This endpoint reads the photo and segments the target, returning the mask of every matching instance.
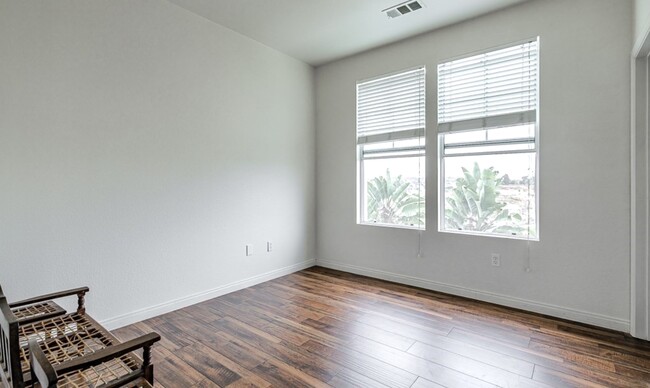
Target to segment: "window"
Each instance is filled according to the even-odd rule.
[[[440,215],[438,224],[441,231],[501,236],[529,239],[538,239],[537,201],[538,197],[537,171],[538,149],[537,101],[538,87],[538,39],[514,46],[439,64],[438,69],[438,106]]]
[[[422,67],[357,83],[357,137],[358,167],[358,223],[425,229],[425,69]]]

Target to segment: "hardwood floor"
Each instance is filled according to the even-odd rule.
[[[540,387],[650,387],[650,343],[634,339],[624,334],[462,298],[317,267],[309,269],[116,330],[115,334],[123,341],[154,330],[164,337],[154,349],[156,386],[165,388],[188,387],[401,387],[405,388],[456,387]]]

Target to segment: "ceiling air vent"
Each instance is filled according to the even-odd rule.
[[[423,8],[422,2],[418,1],[407,1],[409,2],[402,3],[383,10],[389,18],[395,18],[411,12],[419,10]]]

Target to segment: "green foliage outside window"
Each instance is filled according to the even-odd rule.
[[[505,208],[507,204],[498,200],[500,186],[504,183],[504,179],[509,180],[506,174],[498,178],[498,172],[492,167],[483,170],[475,162],[472,171],[462,167],[463,176],[456,179],[455,186],[446,193],[445,218],[446,228],[460,230],[519,235],[525,232],[527,228],[523,225],[521,215],[517,213],[512,213]]]
[[[388,168],[385,175],[376,177],[369,181],[367,185],[367,214],[368,220],[378,223],[387,224],[411,226],[424,226],[425,220],[425,203],[417,188],[400,175],[395,178],[392,177]]]
[[[477,162],[472,169],[462,168],[463,176],[456,179],[453,187],[447,189],[445,209],[445,229],[450,229],[500,234],[523,235],[527,233],[535,235],[534,227],[523,220],[521,215],[506,208],[507,203],[499,200],[501,186],[513,183],[525,184],[531,177],[522,177],[521,182],[513,180],[506,175],[500,176],[493,166],[482,170]],[[367,185],[367,219],[372,222],[392,225],[425,226],[425,201],[419,190],[417,181],[410,182],[401,175],[394,178],[388,168],[385,175],[372,178]]]

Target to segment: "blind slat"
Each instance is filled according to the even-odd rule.
[[[518,80],[521,84],[530,83],[533,76],[536,76],[536,71],[532,70],[531,71],[519,69],[506,72],[498,72],[479,74],[473,77],[456,77],[452,80],[446,80],[442,85],[446,89],[452,89],[459,87],[465,87],[475,85],[484,85],[487,83],[497,84],[503,82]]]
[[[394,123],[394,122],[385,123],[381,123],[372,126],[372,131],[360,131],[359,136],[368,136],[377,133],[381,133],[389,131],[399,131],[407,129],[413,129],[421,127],[422,123],[418,121],[412,121],[408,122],[407,121]]]
[[[451,91],[447,90],[445,94],[439,96],[439,100],[451,99],[455,98],[459,96],[476,95],[485,95],[485,87],[482,85],[473,85],[460,88],[455,88]],[[492,88],[490,90],[500,91],[513,90],[519,90],[517,89],[527,90],[532,88],[536,89],[536,85],[526,84],[522,85],[522,83],[518,81],[510,81],[499,85]]]
[[[388,90],[388,89],[402,86],[407,85],[413,85],[413,81],[416,81],[420,79],[419,75],[415,75],[407,78],[394,79],[389,82],[384,82],[380,84],[370,85],[360,84],[360,93],[371,93],[375,92],[379,90]]]
[[[503,59],[524,54],[530,56],[537,56],[537,50],[535,45],[532,44],[537,42],[535,41],[530,41],[530,42],[512,47],[494,51],[456,60],[451,61],[441,64],[442,67],[446,69],[463,68],[467,68],[479,63],[494,62]]]
[[[531,111],[519,112],[514,112],[490,117],[468,118],[458,120],[453,122],[439,123],[438,127],[438,131],[442,133],[449,132],[470,130],[478,128],[494,128],[508,126],[520,125],[532,123],[536,121],[536,110],[529,110]]]
[[[419,127],[421,128],[417,128],[399,131],[394,131],[382,133],[377,133],[372,135],[364,136],[359,136],[357,143],[360,144],[401,140],[420,137],[424,136],[424,127]]]
[[[383,107],[379,107],[367,110],[359,111],[358,118],[359,121],[366,120],[373,120],[378,113],[385,110],[390,110],[394,114],[419,114],[420,104],[416,101],[408,104],[398,105],[391,105]]]
[[[476,60],[471,63],[449,65],[449,63],[443,64],[439,68],[439,73],[452,73],[456,71],[471,71],[477,69],[482,69],[486,66],[497,68],[503,65],[509,65],[515,62],[520,63],[524,63],[530,61],[536,61],[537,57],[536,51],[528,51],[526,52],[522,52],[514,55],[504,56],[497,58],[484,57]]]
[[[359,82],[358,85],[362,86],[366,88],[371,88],[380,85],[388,83],[395,83],[402,79],[411,78],[416,78],[420,77],[420,72],[424,70],[421,68],[412,70],[396,74]]]
[[[530,102],[536,99],[536,90],[532,90],[520,90],[514,91],[508,90],[504,92],[498,93],[493,94],[493,101],[514,100],[518,100],[525,99]],[[457,100],[453,101],[454,105],[457,105],[461,107],[472,104],[479,104],[483,105],[485,99],[483,94],[476,94],[471,96],[462,98],[458,98]],[[451,105],[450,103],[445,105]]]
[[[419,102],[421,98],[418,94],[411,93],[409,94],[400,94],[402,95],[388,97],[381,100],[378,100],[362,104],[359,104],[358,108],[360,112],[365,111],[376,109],[382,107],[406,105]]]

